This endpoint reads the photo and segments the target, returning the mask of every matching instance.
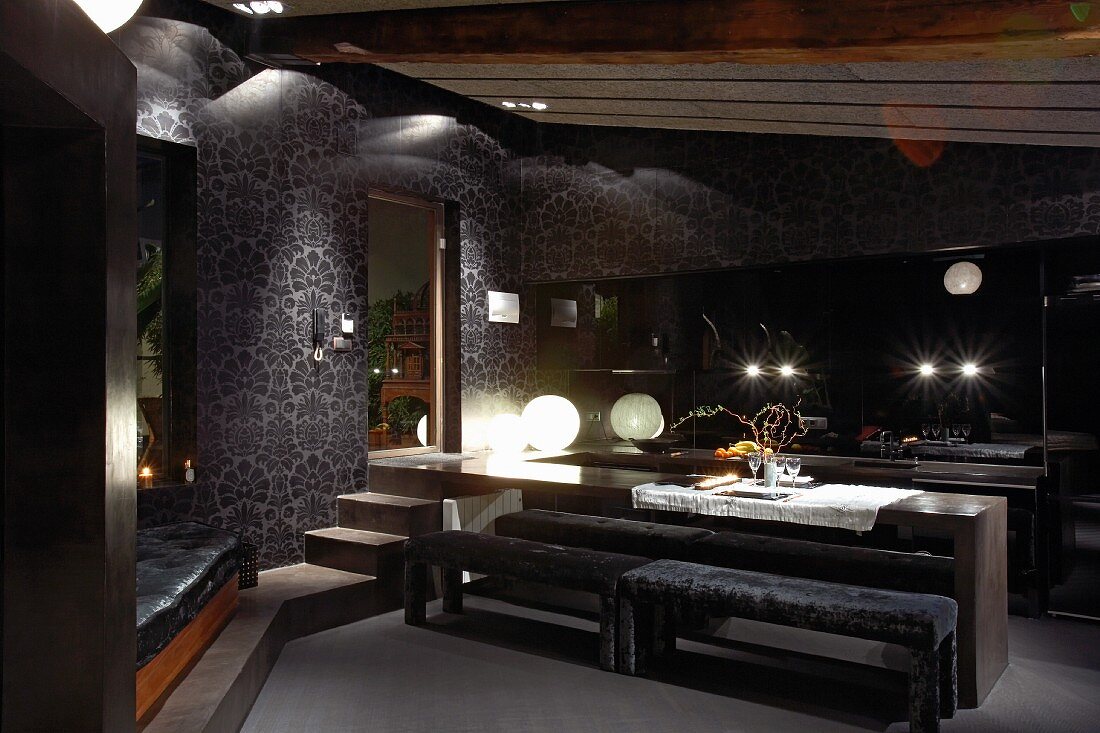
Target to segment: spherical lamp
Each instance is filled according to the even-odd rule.
[[[611,427],[615,434],[624,439],[648,439],[655,438],[663,432],[665,423],[659,403],[652,396],[642,393],[629,393],[619,398],[612,407],[610,414]]]
[[[554,451],[563,449],[576,439],[580,428],[580,415],[569,400],[556,395],[544,395],[534,399],[524,408],[521,418],[526,442],[537,450],[544,451]]]
[[[486,432],[487,442],[490,449],[497,453],[520,453],[526,448],[527,444],[522,421],[520,416],[512,414],[498,414],[489,421]]]
[[[948,292],[954,295],[967,295],[975,293],[981,287],[983,276],[980,267],[972,262],[964,261],[955,263],[948,268],[944,276],[944,286]]]
[[[141,4],[142,0],[75,0],[77,4],[104,33],[110,33],[128,21],[135,13]]]
[[[421,445],[426,447],[428,444],[428,415],[423,415],[418,423],[416,431],[417,437]]]

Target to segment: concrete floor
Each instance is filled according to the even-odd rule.
[[[464,616],[442,614],[438,602],[429,605],[426,627],[405,627],[400,610],[287,644],[242,730],[255,733],[369,731],[384,733],[435,731],[544,731],[548,733],[744,731],[907,731],[904,680],[904,650],[812,634],[798,639],[787,630],[760,624],[723,624],[718,635],[769,646],[682,641],[672,664],[647,678],[631,678],[597,669],[595,622],[584,615],[517,606],[496,598],[468,596]],[[1013,617],[1009,619],[1011,664],[981,709],[961,711],[942,726],[945,731],[1088,733],[1100,731],[1100,625],[1062,619],[1031,620]],[[773,642],[846,659],[839,661],[768,651]]]

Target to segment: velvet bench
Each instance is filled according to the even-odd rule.
[[[957,602],[941,596],[876,589],[695,564],[673,560],[659,560],[624,573],[618,582],[620,610],[620,637],[619,671],[632,675],[644,672],[648,657],[658,639],[655,617],[662,608],[669,623],[676,616],[668,610],[683,603],[704,608],[713,615],[727,616],[906,646],[910,652],[909,691],[910,732],[923,733],[939,730],[940,717],[953,717],[957,704],[955,625],[957,618]]]
[[[462,571],[468,571],[594,593],[600,597],[600,646],[599,661],[602,669],[613,671],[616,667],[618,605],[617,600],[617,584],[623,573],[651,562],[649,558],[556,545],[471,532],[453,530],[437,532],[410,538],[405,544],[405,623],[417,626],[425,621],[427,591],[428,565],[443,568],[443,610],[450,613],[460,613],[462,609]]]
[[[611,552],[619,552],[659,559],[674,559],[712,565],[877,588],[951,596],[954,592],[954,558],[847,546],[737,532],[712,532],[705,529],[539,510],[525,510],[498,517],[495,532],[500,535]]]

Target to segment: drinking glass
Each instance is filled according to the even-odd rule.
[[[942,430],[942,426],[937,423],[933,423],[931,426],[932,435],[937,442],[940,438]]]
[[[752,452],[747,457],[749,467],[753,474],[753,484],[755,485],[757,480],[756,477],[762,462],[762,457],[760,452]]]
[[[921,432],[922,436],[926,441],[931,433],[931,427],[930,423],[922,423],[921,428]]]
[[[969,442],[969,438],[972,430],[971,424],[964,423],[960,425],[961,431],[965,442]]]
[[[792,490],[795,486],[797,477],[800,471],[801,465],[801,459],[798,457],[788,457],[786,460],[786,471],[791,478],[792,486]]]
[[[961,430],[961,424],[952,424],[950,427],[951,436],[956,439],[959,437]]]

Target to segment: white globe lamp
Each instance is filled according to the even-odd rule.
[[[416,431],[417,437],[422,446],[428,446],[428,415],[423,415],[418,423]]]
[[[526,442],[537,450],[544,451],[555,451],[564,449],[576,439],[580,428],[580,417],[578,412],[569,400],[556,395],[544,395],[534,399],[524,408],[521,417]]]
[[[498,414],[489,421],[486,431],[487,442],[490,449],[495,452],[512,454],[521,452],[528,446],[521,417],[514,414]]]
[[[610,415],[611,427],[615,434],[624,439],[651,439],[660,435],[664,430],[664,418],[659,403],[652,396],[642,393],[629,393],[619,398],[613,405]]]
[[[948,268],[944,276],[944,285],[947,291],[954,295],[969,295],[974,293],[981,287],[983,276],[982,271],[979,266],[972,262],[963,261],[955,263]]]
[[[134,15],[141,4],[143,0],[75,0],[76,4],[99,26],[104,33],[110,33],[128,21]]]

